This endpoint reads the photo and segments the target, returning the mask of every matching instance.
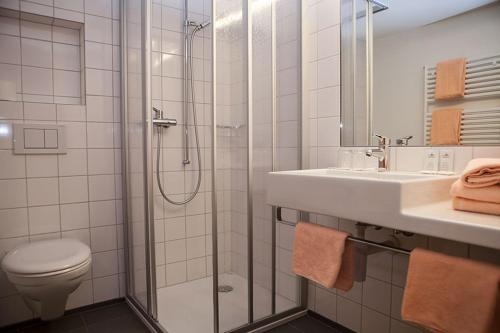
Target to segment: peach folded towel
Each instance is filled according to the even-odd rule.
[[[459,197],[455,197],[452,199],[453,209],[458,210],[472,212],[488,214],[495,215],[500,215],[500,204],[498,203],[474,200]]]
[[[481,201],[500,204],[500,185],[495,185],[484,187],[472,188],[464,186],[464,183],[459,179],[454,182],[451,188],[450,193],[453,197],[458,197],[466,199]]]
[[[466,63],[466,58],[459,58],[445,61],[438,63],[436,67],[436,71],[435,100],[444,100],[464,97],[465,93]]]
[[[349,234],[329,228],[305,222],[300,222],[296,225],[293,258],[293,269],[294,273],[318,283],[327,288],[334,287],[346,291],[352,288],[354,272],[354,247],[351,243],[346,241]]]
[[[500,280],[500,267],[477,262],[468,259],[453,257],[417,248],[411,252],[407,279],[402,306],[402,318],[406,320],[419,325],[433,332],[448,333],[490,333],[499,332],[500,310],[500,298],[499,294]]]
[[[460,144],[461,123],[462,111],[464,110],[457,108],[452,108],[448,109],[443,109],[435,110],[432,114],[430,140],[431,145],[456,145]]]
[[[469,162],[466,167],[462,174],[461,179],[465,187],[474,188],[486,187],[500,184],[500,158],[480,158],[478,159],[474,159]]]

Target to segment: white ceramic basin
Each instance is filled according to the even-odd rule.
[[[297,209],[341,217],[366,222],[375,220],[392,218],[404,208],[449,199],[449,189],[456,177],[420,174],[416,173],[363,171],[332,169],[322,169],[287,171],[270,173],[268,177],[267,193],[268,203],[279,206]]]
[[[454,211],[451,206],[449,191],[452,184],[459,176],[430,175],[417,173],[403,172],[352,171],[331,168],[322,169],[286,171],[269,173],[266,183],[268,204],[277,206],[353,220],[391,228],[497,248],[500,248],[500,218],[496,216]]]

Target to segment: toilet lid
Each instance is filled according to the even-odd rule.
[[[90,256],[90,250],[88,246],[78,240],[72,239],[54,239],[48,240],[38,241],[18,246],[7,254],[2,261],[2,268],[8,272],[22,274],[36,274],[53,272],[58,271],[76,266],[86,261]]]

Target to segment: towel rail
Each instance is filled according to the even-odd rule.
[[[500,55],[496,55],[479,59],[468,59],[466,65],[465,94],[464,98],[453,101],[462,103],[470,100],[489,99],[491,100],[500,98]],[[471,109],[467,106],[463,108],[462,121],[461,145],[497,145],[500,141],[500,134],[496,131],[491,131],[491,126],[497,129],[496,125],[500,120],[500,107],[488,107]],[[424,66],[424,137],[426,144],[430,144],[430,133],[432,112],[441,105],[442,101],[436,101],[434,97],[436,85],[436,66]],[[449,100],[446,105],[449,105]]]
[[[409,255],[412,251],[405,249],[401,248],[368,240],[352,236],[350,236],[346,239],[355,243],[371,246],[382,249],[394,252],[405,255]],[[297,225],[295,223],[288,221],[282,219],[281,207],[277,207],[277,212],[276,221],[282,224],[294,227]]]

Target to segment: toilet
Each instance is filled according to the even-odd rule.
[[[20,293],[29,307],[40,316],[41,320],[50,320],[63,316],[68,297],[82,282],[91,265],[91,252],[88,246],[76,239],[53,239],[33,242],[21,245],[8,252],[3,259],[1,265],[9,280]]]

